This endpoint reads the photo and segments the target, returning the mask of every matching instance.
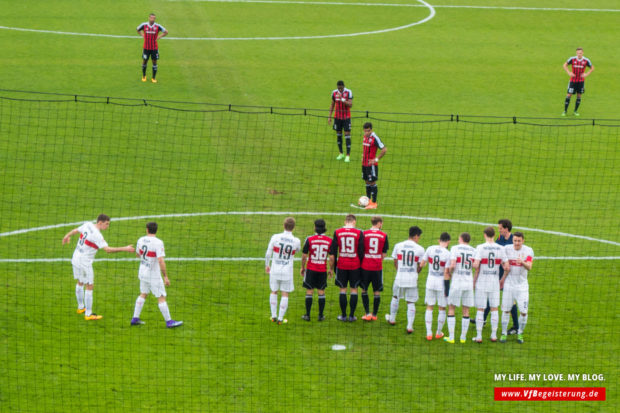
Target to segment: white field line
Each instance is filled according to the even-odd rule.
[[[158,214],[113,218],[112,222],[121,221],[127,221],[166,218],[198,217],[205,216],[234,216],[238,215],[245,216],[283,216],[287,215],[294,216],[345,216],[347,213],[329,212],[320,212],[300,211],[296,212],[288,211],[215,211],[211,212],[183,213],[162,214]],[[405,215],[382,214],[382,218],[387,218],[411,220],[439,222],[444,222],[485,226],[493,226],[497,224],[474,221],[432,217],[425,217]],[[518,226],[517,228],[527,231],[559,236],[573,238],[619,246],[620,242],[596,238],[583,235],[573,234],[563,232]],[[15,235],[64,227],[77,227],[85,221],[66,223],[21,229],[0,233],[0,238]],[[365,217],[371,217],[377,214],[360,213],[356,216]]]
[[[265,257],[166,257],[166,261],[171,262],[173,261],[178,262],[239,262],[264,261]],[[0,259],[0,263],[50,263],[71,262],[71,258],[22,258],[18,259]],[[606,256],[602,257],[584,256],[562,257],[542,256],[535,258],[535,261],[542,260],[620,260],[620,256]],[[139,258],[103,258],[101,259],[95,259],[95,262],[139,262]],[[390,261],[393,259],[387,256],[384,261]],[[300,258],[295,258],[294,261],[300,261]]]
[[[385,33],[402,30],[422,24],[434,18],[436,12],[434,8],[423,0],[417,0],[420,7],[426,7],[429,11],[429,15],[423,19],[400,26],[377,30],[352,33],[305,36],[280,36],[231,37],[166,37],[167,40],[196,40],[219,41],[227,41],[240,40],[244,41],[253,40],[295,40],[318,39],[336,38],[353,37]],[[70,32],[46,30],[24,28],[4,26],[0,26],[0,29],[29,32],[43,33],[65,35],[117,38],[124,38],[139,39],[140,37],[136,35],[116,35],[88,33]]]
[[[421,4],[389,3],[348,2],[311,1],[289,0],[291,1],[283,0],[167,0],[171,2],[184,2],[227,3],[247,3],[270,4],[289,4],[312,5],[328,5],[347,6],[392,7],[414,7],[418,8],[425,7]],[[620,9],[577,8],[561,8],[539,7],[503,6],[456,5],[430,5],[434,8],[472,9],[491,10],[507,10],[540,11],[556,11],[579,12],[620,12]]]

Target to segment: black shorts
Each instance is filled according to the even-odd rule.
[[[347,285],[353,288],[358,288],[360,281],[360,269],[350,270],[345,270],[337,268],[336,271],[335,283],[338,287],[346,289]]]
[[[376,271],[367,270],[361,269],[361,279],[360,286],[363,290],[367,291],[370,285],[372,284],[373,290],[375,292],[379,291],[383,291],[383,275],[382,270]]]
[[[316,289],[321,290],[325,290],[327,286],[327,272],[319,272],[307,269],[305,275],[303,283],[303,287],[309,290]]]
[[[333,129],[338,132],[341,132],[343,129],[346,133],[351,131],[351,119],[339,119],[335,118],[334,121],[333,125]]]
[[[149,57],[153,60],[159,60],[159,54],[158,49],[152,50],[143,49],[142,58],[143,60],[147,60],[150,58]]]
[[[377,181],[378,179],[378,165],[374,165],[370,166],[362,166],[362,179],[366,181],[373,182]]]
[[[585,81],[577,82],[570,81],[568,86],[567,93],[570,94],[581,94],[585,93]]]

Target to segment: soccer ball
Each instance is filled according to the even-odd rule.
[[[366,196],[361,196],[358,201],[359,206],[366,207],[369,203],[369,198]]]

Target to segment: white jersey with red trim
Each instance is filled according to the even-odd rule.
[[[528,262],[532,262],[534,258],[534,254],[533,249],[523,244],[520,249],[516,250],[513,245],[508,245],[505,247],[505,251],[510,267],[510,271],[505,280],[504,288],[511,288],[509,289],[524,291],[529,289],[528,278],[528,271],[522,264],[518,264],[517,259],[520,258],[524,261]]]
[[[507,262],[505,247],[502,246],[494,242],[486,242],[477,246],[474,258],[474,260],[480,260],[480,269],[478,278],[475,287],[478,290],[489,292],[499,291],[499,275],[502,264]]]
[[[428,262],[428,266],[429,270],[426,285],[426,289],[436,289],[439,285],[443,290],[443,278],[446,265],[449,265],[450,259],[450,252],[445,248],[438,245],[434,245],[427,248],[422,259],[422,261]]]
[[[395,283],[400,288],[408,288],[417,287],[418,273],[418,265],[422,259],[425,251],[423,247],[411,240],[406,240],[395,245],[392,255],[392,258],[398,261],[398,266]]]
[[[458,244],[451,248],[450,253],[450,260],[455,263],[455,266],[452,278],[450,289],[457,288],[461,290],[473,290],[472,266],[474,259],[475,249],[469,245],[465,244]]]
[[[144,236],[137,241],[136,246],[136,253],[140,255],[139,280],[149,281],[154,277],[156,278],[161,276],[159,262],[158,258],[165,257],[164,242],[154,236]]]
[[[98,250],[98,249],[107,247],[108,245],[104,239],[99,229],[91,222],[86,222],[77,228],[80,234],[72,259],[72,264],[80,264],[91,265]]]
[[[291,233],[293,232],[285,231],[281,233],[273,235],[271,239],[265,255],[265,266],[271,267],[270,275],[276,279],[283,280],[293,280],[293,261],[294,255],[301,249],[300,240]]]

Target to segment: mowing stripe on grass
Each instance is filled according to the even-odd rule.
[[[164,218],[175,218],[209,216],[233,216],[237,215],[276,216],[292,215],[305,216],[346,216],[347,212],[321,212],[299,211],[295,212],[291,211],[215,211],[211,212],[183,213],[158,214],[113,218],[112,221],[128,221],[145,219]],[[383,218],[401,219],[427,221],[456,223],[461,224],[468,224],[484,226],[493,226],[496,224],[475,221],[433,217],[425,217],[405,215],[383,214]],[[583,235],[573,234],[557,231],[519,226],[514,227],[527,231],[536,232],[565,237],[573,238],[619,246],[620,242],[596,238]],[[77,226],[81,225],[84,221],[77,221],[79,222],[65,223],[22,229],[0,233],[0,238],[32,232],[65,227]],[[376,214],[356,214],[362,217],[371,217]]]

